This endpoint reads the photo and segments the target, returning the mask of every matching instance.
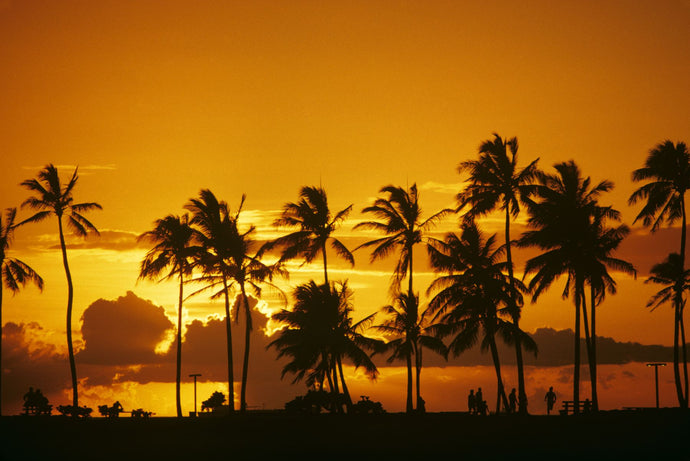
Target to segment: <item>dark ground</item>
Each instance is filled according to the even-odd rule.
[[[481,417],[458,413],[438,413],[411,417],[401,414],[388,414],[377,416],[322,415],[306,417],[276,412],[253,413],[229,418],[154,418],[147,420],[93,418],[89,420],[73,420],[63,417],[35,417],[17,416],[0,418],[0,460],[91,460],[184,459],[188,460],[247,459],[353,459],[507,459],[658,460],[667,459],[690,460],[690,413],[669,409],[659,411],[611,412],[582,416],[511,416],[505,415]]]

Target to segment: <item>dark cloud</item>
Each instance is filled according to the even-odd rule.
[[[141,365],[161,362],[164,358],[155,353],[156,346],[173,332],[174,326],[165,314],[164,308],[136,296],[133,292],[129,291],[126,295],[112,301],[100,299],[91,304],[84,312],[82,319],[82,335],[85,347],[76,355],[79,363],[106,365]]]
[[[21,409],[21,398],[30,386],[40,390],[53,402],[61,396],[62,390],[70,386],[69,365],[66,355],[62,354],[54,345],[46,343],[38,339],[44,332],[41,326],[37,323],[19,324],[7,322],[2,329],[2,372],[3,383],[2,390],[3,412],[7,414],[18,413]]]
[[[569,365],[573,364],[574,331],[570,329],[558,330],[548,328],[539,328],[531,335],[538,346],[539,351],[536,357],[532,353],[523,352],[525,365],[545,367]],[[622,364],[631,362],[666,361],[672,361],[672,348],[658,345],[644,345],[632,342],[618,342],[611,338],[605,337],[597,337],[597,364]],[[454,366],[493,365],[491,355],[488,351],[483,354],[477,345],[457,357],[451,357],[447,362],[436,354],[428,353],[424,356],[424,366]],[[502,365],[516,365],[515,349],[499,341],[498,346],[500,361]],[[587,365],[587,358],[584,337],[581,341],[581,350],[582,364]],[[583,368],[583,377],[589,371]],[[378,366],[385,366],[382,360]]]

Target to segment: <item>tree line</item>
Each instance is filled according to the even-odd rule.
[[[141,280],[177,280],[179,284],[176,341],[176,415],[182,416],[180,397],[183,305],[186,298],[203,293],[224,300],[230,413],[235,412],[232,334],[242,318],[245,327],[239,412],[247,411],[246,393],[253,325],[248,290],[260,299],[266,292],[283,300],[286,307],[272,317],[284,325],[270,344],[287,362],[281,374],[330,392],[346,409],[352,406],[342,363],[362,367],[371,379],[379,373],[372,357],[385,353],[389,362],[404,360],[407,369],[406,412],[424,409],[420,388],[424,349],[444,356],[457,355],[477,344],[492,355],[497,381],[496,412],[509,410],[496,343],[498,339],[515,348],[518,377],[518,412],[527,414],[523,351],[537,353],[537,344],[519,325],[526,298],[534,302],[557,281],[565,279],[562,296],[573,300],[575,318],[573,399],[578,412],[582,330],[590,373],[592,410],[598,411],[596,308],[618,289],[612,271],[636,275],[634,266],[614,254],[631,229],[621,222],[620,212],[601,200],[615,185],[606,179],[595,184],[572,160],[555,164],[552,171],[540,170],[537,158],[523,168],[518,165],[518,139],[496,135],[480,144],[476,158],[461,162],[456,169],[466,182],[456,197],[458,206],[423,217],[416,185],[406,188],[390,185],[381,188],[375,201],[361,211],[370,218],[353,227],[381,234],[351,250],[334,235],[353,209],[353,205],[332,213],[323,187],[302,186],[297,201],[286,203],[274,226],[287,232],[278,238],[259,245],[255,227],[241,222],[244,194],[235,211],[206,188],[184,205],[184,214],[171,214],[155,221],[152,229],[137,238],[151,245],[140,265],[139,276]],[[635,219],[653,231],[681,220],[680,252],[670,254],[652,268],[647,282],[662,286],[646,305],[652,309],[667,303],[674,308],[673,358],[674,378],[679,407],[688,407],[688,380],[684,314],[686,293],[690,287],[690,271],[685,268],[686,226],[685,194],[690,184],[690,154],[685,144],[665,141],[650,149],[644,165],[632,173],[632,181],[643,183],[629,198],[629,205],[644,204]],[[73,192],[78,179],[77,168],[63,185],[56,167],[50,164],[35,177],[20,184],[32,194],[20,205],[36,213],[16,224],[16,208],[7,209],[0,221],[0,325],[3,286],[14,293],[29,282],[43,289],[43,280],[28,264],[7,255],[15,229],[25,224],[57,217],[61,253],[68,286],[66,328],[74,407],[78,407],[77,373],[72,342],[71,321],[74,289],[68,263],[64,225],[81,238],[99,231],[83,214],[102,207],[96,202],[75,203]],[[352,291],[346,281],[328,280],[328,249],[353,266],[355,250],[370,250],[370,262],[393,256],[397,260],[390,283],[391,304],[357,322],[353,317]],[[291,304],[276,284],[278,278],[288,278],[287,262],[296,259],[309,264],[321,257],[323,264],[323,283],[312,280],[293,289]],[[423,246],[436,276],[427,289],[428,305],[422,307],[413,283],[413,253],[416,246]],[[499,211],[504,215],[504,240],[481,231],[477,218]],[[535,248],[537,255],[527,260],[521,280],[515,276],[513,248]],[[434,238],[432,228],[448,215],[459,215],[459,230]],[[527,230],[515,238],[511,237],[511,224],[522,212],[527,214]],[[185,286],[196,287],[186,297]]]

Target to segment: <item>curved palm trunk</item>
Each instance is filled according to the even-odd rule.
[[[489,336],[490,348],[495,369],[497,380],[497,393],[496,414],[500,413],[500,405],[502,401],[506,411],[509,407],[507,398],[502,380],[500,368],[500,364],[497,347],[493,333],[493,331],[487,332]]]
[[[72,385],[73,407],[78,407],[78,387],[76,367],[72,338],[72,322],[73,290],[73,284],[67,258],[66,247],[63,231],[61,216],[58,216],[59,234],[63,260],[63,264],[67,280],[68,288],[68,300],[66,320],[66,325],[68,352]]]
[[[176,336],[177,346],[176,369],[176,409],[178,418],[182,417],[180,392],[181,382],[181,367],[182,345],[182,317],[183,295],[183,274],[184,270],[182,266],[180,266],[179,274],[180,280],[179,293],[178,316],[177,334]]]
[[[346,384],[342,365],[342,361],[340,357],[338,357],[337,362],[339,372],[343,390],[345,396],[348,412],[352,405],[352,400],[350,395],[349,390]]]
[[[515,342],[516,359],[518,379],[518,402],[520,414],[527,414],[527,399],[525,387],[524,372],[524,365],[522,353],[521,342],[519,335],[516,335]],[[509,206],[506,206],[506,222],[505,226],[506,246],[506,260],[508,265],[509,277],[512,291],[514,291],[514,275],[512,259],[510,232],[510,211]],[[515,311],[515,315],[511,318],[517,332],[519,330],[519,317]],[[514,306],[515,310],[518,307]]]
[[[685,335],[684,324],[684,303],[682,303],[679,315],[679,324],[681,344],[681,349],[683,364],[683,368],[685,383],[684,381],[685,387],[684,402],[686,410],[688,407],[688,402],[690,398],[688,394],[688,381],[687,358],[686,339]]]
[[[687,363],[686,342],[684,330],[684,322],[683,315],[684,305],[681,292],[680,296],[678,309],[679,311],[679,320],[680,328],[683,365],[684,381],[684,393],[683,406],[687,409],[690,398],[688,385],[689,386]],[[681,274],[684,274],[685,251],[686,245],[686,215],[684,199],[684,194],[681,199],[682,211],[681,256],[682,268]]]
[[[413,405],[412,395],[413,391],[412,370],[412,360],[411,356],[412,352],[410,348],[406,354],[407,376],[407,388],[406,411],[407,414],[412,414],[414,410]]]
[[[681,383],[679,363],[679,348],[680,350],[679,342],[680,314],[678,306],[678,299],[676,299],[674,309],[674,337],[673,356],[674,378],[679,405],[681,408],[685,408],[685,402],[682,384]],[[676,298],[679,296],[676,293]]]
[[[580,329],[580,313],[582,297],[581,283],[578,281],[576,282],[575,299],[576,306],[575,313],[575,322],[574,345],[574,369],[573,390],[574,414],[579,414],[579,404],[580,398],[579,393],[580,371],[580,363],[581,359],[580,354],[580,338],[581,334]]]
[[[227,357],[228,377],[229,403],[229,410],[230,414],[234,413],[234,369],[232,347],[232,335],[231,326],[230,309],[228,288],[226,275],[223,273],[223,283],[225,304],[226,324]]]
[[[250,335],[253,328],[251,315],[245,290],[244,283],[240,284],[242,297],[246,318],[245,344],[241,390],[240,403],[240,412],[244,413],[247,409],[246,396],[246,392],[248,372],[250,345]]]

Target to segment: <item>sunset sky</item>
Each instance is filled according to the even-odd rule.
[[[626,200],[637,186],[630,181],[631,171],[641,166],[650,148],[663,140],[690,141],[690,1],[379,1],[281,2],[0,0],[0,208],[18,207],[28,195],[19,182],[34,177],[46,163],[56,164],[64,181],[77,165],[81,176],[74,195],[77,201],[97,201],[104,209],[87,215],[103,234],[83,242],[70,237],[69,258],[75,282],[74,331],[82,353],[76,360],[85,400],[92,406],[119,398],[126,407],[144,406],[164,415],[174,413],[174,367],[164,358],[178,299],[175,284],[137,282],[139,264],[147,248],[134,238],[151,228],[153,220],[182,212],[183,205],[205,187],[236,209],[243,193],[248,195],[240,221],[257,226],[257,238],[264,240],[281,235],[271,224],[287,201],[295,201],[302,185],[323,185],[333,211],[353,204],[355,210],[337,234],[352,248],[374,235],[352,229],[383,185],[418,186],[425,216],[452,205],[464,179],[455,170],[460,161],[476,158],[478,145],[493,135],[518,136],[522,166],[537,158],[545,171],[558,162],[574,159],[592,180],[611,179],[617,186],[600,200],[617,208],[633,231],[618,255],[636,265],[638,279],[618,274],[619,294],[608,297],[598,312],[598,334],[620,341],[671,346],[673,326],[670,306],[651,312],[644,306],[655,288],[644,283],[650,267],[678,247],[679,229],[664,229],[653,235],[633,221],[640,207],[629,207]],[[43,294],[33,287],[3,299],[3,325],[12,322],[12,331],[5,330],[3,400],[6,413],[19,410],[20,397],[30,384],[49,389],[52,404],[67,403],[68,365],[64,358],[66,289],[54,220],[19,228],[10,254],[30,264],[46,280]],[[468,387],[496,385],[488,362],[429,368],[424,375],[428,409],[462,409]],[[222,388],[223,343],[217,363],[205,363],[201,339],[195,357],[191,333],[210,338],[223,304],[199,297],[185,303],[189,359],[182,373],[203,373],[200,397]],[[388,288],[393,260],[370,265],[367,251],[359,250],[354,269],[331,257],[334,279],[348,280],[355,293],[356,317],[364,317],[390,302]],[[617,375],[617,384],[601,393],[602,408],[653,404],[650,371],[639,364],[603,365],[602,379]],[[250,374],[250,405],[278,407],[305,389],[280,378],[274,351],[261,351]],[[521,327],[531,333],[544,326],[559,330],[573,327],[573,307],[560,298],[561,282],[534,304],[525,305]],[[374,385],[351,370],[355,397],[360,388],[395,412],[404,405],[404,369],[389,366]],[[563,397],[569,392],[567,352],[560,367],[533,367],[529,390],[535,411],[542,411],[543,390],[557,382]],[[98,301],[122,298],[122,306],[139,305],[116,330]],[[322,267],[294,264],[284,290],[311,279],[322,280]],[[433,275],[420,257],[414,287],[423,297]],[[661,404],[673,405],[671,366],[660,372],[667,392]],[[94,315],[94,336],[87,338],[80,319],[88,307]],[[501,216],[483,219],[485,232],[501,232]],[[440,233],[457,230],[457,217],[449,217],[436,229]],[[41,366],[11,369],[12,360],[23,357]],[[283,307],[273,299],[258,304],[265,313]],[[184,411],[191,410],[191,388],[184,388]],[[516,386],[515,372],[507,365],[508,388]],[[519,233],[526,218],[523,213],[514,225]],[[257,338],[254,348],[263,349],[267,338]],[[97,332],[116,331],[106,342]],[[456,395],[457,401],[444,400],[443,393]],[[518,254],[518,273],[525,258]]]

